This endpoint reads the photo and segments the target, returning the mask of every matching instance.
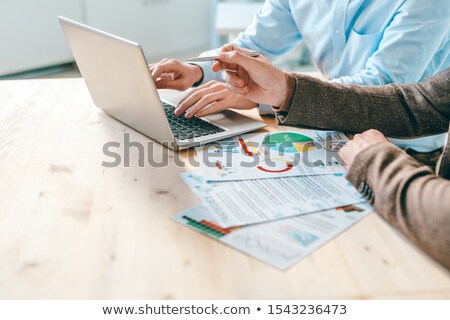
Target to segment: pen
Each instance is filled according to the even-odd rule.
[[[187,59],[186,62],[205,62],[210,61],[219,60],[218,56],[207,56],[203,57],[198,57]],[[254,51],[252,52],[243,52],[242,54],[246,55],[246,56],[255,58],[261,55],[259,54],[261,53]]]

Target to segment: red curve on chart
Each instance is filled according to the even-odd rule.
[[[293,167],[294,166],[290,163],[288,163],[287,167],[285,169],[279,170],[271,170],[261,167],[263,166],[258,166],[257,168],[262,171],[270,173],[281,173],[286,172],[292,169]]]

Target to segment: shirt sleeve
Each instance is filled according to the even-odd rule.
[[[231,44],[244,48],[257,51],[269,59],[271,59],[288,51],[296,46],[301,39],[300,34],[291,13],[289,0],[266,0],[262,8],[257,13],[250,26],[235,39]],[[203,63],[195,63],[203,69],[204,78],[202,84],[206,83],[212,80],[222,81],[220,72],[216,73],[211,70],[212,62],[205,62]],[[214,49],[203,53],[200,56],[213,55],[217,54],[219,49]]]
[[[351,76],[343,76],[332,81],[343,84],[370,85],[379,85],[391,83],[398,83],[405,84],[419,81],[424,76],[432,76],[432,74],[425,74],[427,68],[436,54],[447,54],[450,49],[448,45],[442,48],[442,44],[446,42],[450,25],[450,2],[437,0],[424,1],[420,0],[407,0],[398,10],[382,34],[378,48],[368,60],[364,69],[358,73]],[[437,66],[433,66],[437,71],[449,66]]]

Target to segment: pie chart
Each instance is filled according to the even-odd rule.
[[[297,133],[289,132],[281,132],[267,135],[264,139],[262,143],[266,147],[280,152],[293,153],[298,153],[310,151],[314,148],[313,141],[310,137]]]

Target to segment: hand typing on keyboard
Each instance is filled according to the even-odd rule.
[[[248,100],[241,95],[231,92],[226,88],[224,83],[216,81],[212,81],[190,91],[182,100],[175,111],[175,114],[179,116],[185,113],[185,118],[191,118],[195,116],[199,116],[201,117],[222,111],[228,108],[245,109],[250,109],[255,108],[257,104]]]
[[[188,118],[196,116],[204,116],[222,111],[228,108],[243,109],[251,109],[257,107],[257,104],[245,98],[241,95],[230,91],[226,88],[226,84],[218,81],[211,81],[190,91],[177,108],[176,115],[183,115]],[[153,78],[158,89],[166,89],[185,90],[202,80],[203,72],[199,66],[178,61],[171,59],[164,59],[158,63],[149,66]]]
[[[166,103],[162,102],[169,124],[172,130],[173,135],[180,140],[187,140],[222,132],[225,130],[213,124],[201,119],[195,117],[188,119],[185,117],[179,117],[174,114],[175,107]]]

